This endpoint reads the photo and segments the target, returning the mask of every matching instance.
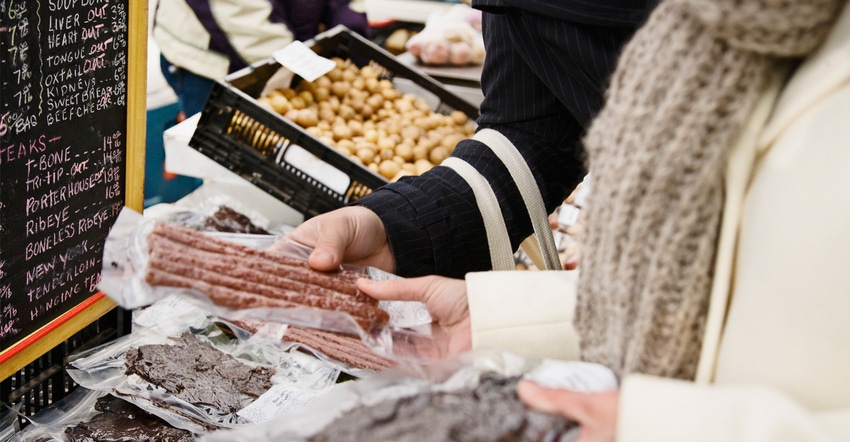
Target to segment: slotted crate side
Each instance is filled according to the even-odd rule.
[[[189,145],[303,214],[308,218],[343,206],[368,194],[389,181],[315,138],[296,124],[261,106],[255,99],[262,91],[266,83],[281,66],[270,59],[255,64],[216,82],[199,121],[198,126]],[[474,120],[478,112],[477,108],[444,88],[440,83],[424,74],[397,61],[392,55],[360,36],[340,26],[319,36],[307,43],[320,55],[352,58],[358,64],[373,62],[383,67],[387,78],[405,78],[437,99],[436,111],[444,113],[459,109]],[[294,143],[347,176],[350,181],[347,188],[341,192],[336,191],[281,158],[282,152]]]
[[[217,84],[211,94],[190,144],[197,150],[223,165],[305,215],[311,217],[342,206],[363,196],[387,182],[362,166],[351,161],[335,150],[327,147],[293,124],[249,101],[240,92]],[[297,168],[284,161],[276,161],[277,154],[292,144],[298,145],[328,164],[346,174],[351,181],[344,193],[336,192]]]

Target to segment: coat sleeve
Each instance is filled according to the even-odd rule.
[[[814,411],[805,409],[786,395],[774,389],[750,385],[730,386],[707,385],[640,375],[625,377],[622,384],[617,433],[617,440],[621,442],[666,441],[712,442],[717,441],[736,442],[831,441],[850,440],[850,409],[841,409]]]
[[[229,43],[243,61],[249,64],[267,58],[275,51],[294,41],[294,35],[286,23],[270,19],[276,13],[268,0],[212,0],[209,2],[211,11],[216,23],[227,37]]]
[[[507,350],[531,359],[548,358],[566,360],[575,360],[579,358],[579,340],[573,324],[576,296],[577,271],[496,271],[470,273],[466,276],[467,292],[472,331],[472,349],[494,349]]]

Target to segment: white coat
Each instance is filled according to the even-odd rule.
[[[696,382],[686,382],[641,375],[626,376],[622,382],[617,441],[850,441],[850,8],[848,4],[823,47],[804,62],[784,85],[780,76],[766,89],[730,157],[726,173],[726,198],[708,319]],[[576,359],[579,340],[571,323],[575,304],[575,272],[482,272],[466,276],[473,333],[473,348],[504,348],[532,358],[548,357]],[[518,298],[515,293],[535,293]]]

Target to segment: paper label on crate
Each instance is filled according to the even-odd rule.
[[[319,394],[299,388],[283,384],[276,384],[246,407],[236,412],[239,416],[254,423],[259,423],[266,422],[278,415],[284,412],[301,409]]]
[[[298,41],[294,41],[285,47],[273,53],[274,59],[283,66],[292,71],[304,79],[311,82],[332,70],[337,64],[333,61],[319,55],[314,52],[302,42]]]
[[[323,184],[337,193],[344,195],[350,184],[351,180],[349,176],[345,173],[325,162],[298,145],[293,144],[289,146],[284,154],[283,159],[285,162],[295,167]]]

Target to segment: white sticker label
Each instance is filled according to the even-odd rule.
[[[531,380],[540,385],[548,388],[567,389],[579,392],[590,393],[607,391],[616,389],[618,385],[617,377],[612,371],[603,365],[592,363],[572,361],[565,361],[545,359],[540,365],[526,375],[525,378]]]
[[[571,226],[577,222],[580,214],[580,209],[570,204],[561,204],[560,210],[558,214],[558,223],[563,226],[567,227]]]
[[[396,327],[407,328],[412,328],[423,325],[431,324],[433,320],[428,311],[425,303],[413,301],[379,301],[379,307],[387,312],[390,317],[389,324]],[[400,277],[373,267],[368,267],[369,278],[376,281],[383,281],[391,279],[400,279]]]
[[[243,409],[237,412],[238,415],[254,423],[260,423],[265,422],[284,412],[301,409],[309,402],[317,396],[317,394],[309,391],[283,384],[276,384],[250,404]]]
[[[384,310],[390,315],[389,324],[396,327],[407,328],[412,328],[422,325],[431,324],[433,320],[429,313],[425,304],[420,302],[410,301],[379,301],[379,308]]]
[[[300,41],[294,41],[285,47],[273,53],[274,59],[283,66],[292,71],[304,79],[311,82],[329,72],[336,66],[335,62],[317,54]]]

